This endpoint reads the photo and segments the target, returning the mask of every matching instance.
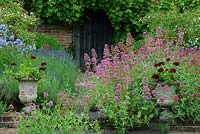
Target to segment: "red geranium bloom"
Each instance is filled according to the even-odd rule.
[[[155,65],[154,63],[154,67],[156,67],[160,65],[156,63]]]
[[[153,73],[152,78],[158,79],[159,77],[159,75],[158,74],[154,74]]]
[[[47,63],[46,62],[42,62],[41,65],[42,66],[47,65]]]
[[[179,64],[179,62],[173,62],[173,65],[178,66]]]
[[[166,60],[167,62],[170,61],[170,58],[167,58]]]
[[[163,68],[159,68],[158,71],[159,72],[163,72],[165,70]]]
[[[36,59],[36,56],[32,55],[31,56],[30,58],[32,59]]]
[[[170,71],[170,73],[176,73],[176,69],[175,68],[171,68]]]
[[[43,66],[42,66],[38,69],[44,71],[47,69]]]
[[[164,65],[166,64],[163,62],[159,62],[159,66]]]

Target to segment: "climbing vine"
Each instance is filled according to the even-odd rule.
[[[176,5],[184,11],[185,9],[192,8],[199,5],[200,0],[187,0],[181,1],[183,0],[24,0],[25,4],[25,8],[30,11],[34,11],[36,15],[48,21],[49,23],[60,22],[71,24],[78,21],[85,13],[87,9],[94,10],[101,10],[105,12],[108,16],[110,20],[115,31],[115,38],[118,40],[122,39],[126,32],[131,32],[136,35],[143,30],[144,25],[141,20],[149,10],[157,9],[166,10],[170,10],[171,6]]]

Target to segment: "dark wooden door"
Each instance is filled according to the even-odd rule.
[[[99,59],[101,59],[102,58],[103,50],[105,44],[109,44],[110,45],[112,41],[113,31],[111,24],[108,18],[104,13],[100,12],[88,12],[85,18],[82,18],[82,19],[79,23],[74,25],[73,30],[73,45],[75,45],[76,51],[76,59],[78,64],[82,71],[83,69],[84,71],[84,53],[89,53],[87,54],[91,55],[91,50],[93,47],[96,51]]]

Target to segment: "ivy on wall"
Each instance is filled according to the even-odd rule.
[[[148,11],[156,9],[161,10],[170,10],[171,6],[177,5],[180,9],[181,7],[181,11],[198,6],[200,2],[200,0],[163,0],[25,0],[25,8],[30,11],[34,11],[36,15],[48,21],[49,23],[60,22],[71,24],[78,21],[85,13],[86,9],[99,10],[103,11],[108,15],[113,27],[115,31],[115,39],[119,40],[124,39],[127,32],[132,32],[135,37],[138,37],[137,34],[142,32],[144,25],[141,20],[145,15]]]

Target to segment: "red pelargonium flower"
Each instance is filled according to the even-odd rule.
[[[176,73],[176,69],[175,68],[171,68],[170,71],[170,73]]]
[[[47,63],[46,62],[42,62],[41,65],[42,66],[47,65]]]
[[[156,63],[155,65],[154,63],[154,67],[158,67],[160,65]]]
[[[167,58],[166,60],[167,62],[170,61],[170,58]]]
[[[159,68],[158,71],[159,72],[163,72],[165,70],[163,68]]]
[[[158,79],[159,77],[159,75],[158,74],[154,74],[153,73],[152,78]]]
[[[32,55],[31,56],[30,58],[32,59],[36,59],[36,56]]]
[[[166,64],[163,62],[159,62],[159,64],[158,62],[159,66],[164,65]]]
[[[179,62],[173,62],[173,65],[178,66],[179,64]]]

